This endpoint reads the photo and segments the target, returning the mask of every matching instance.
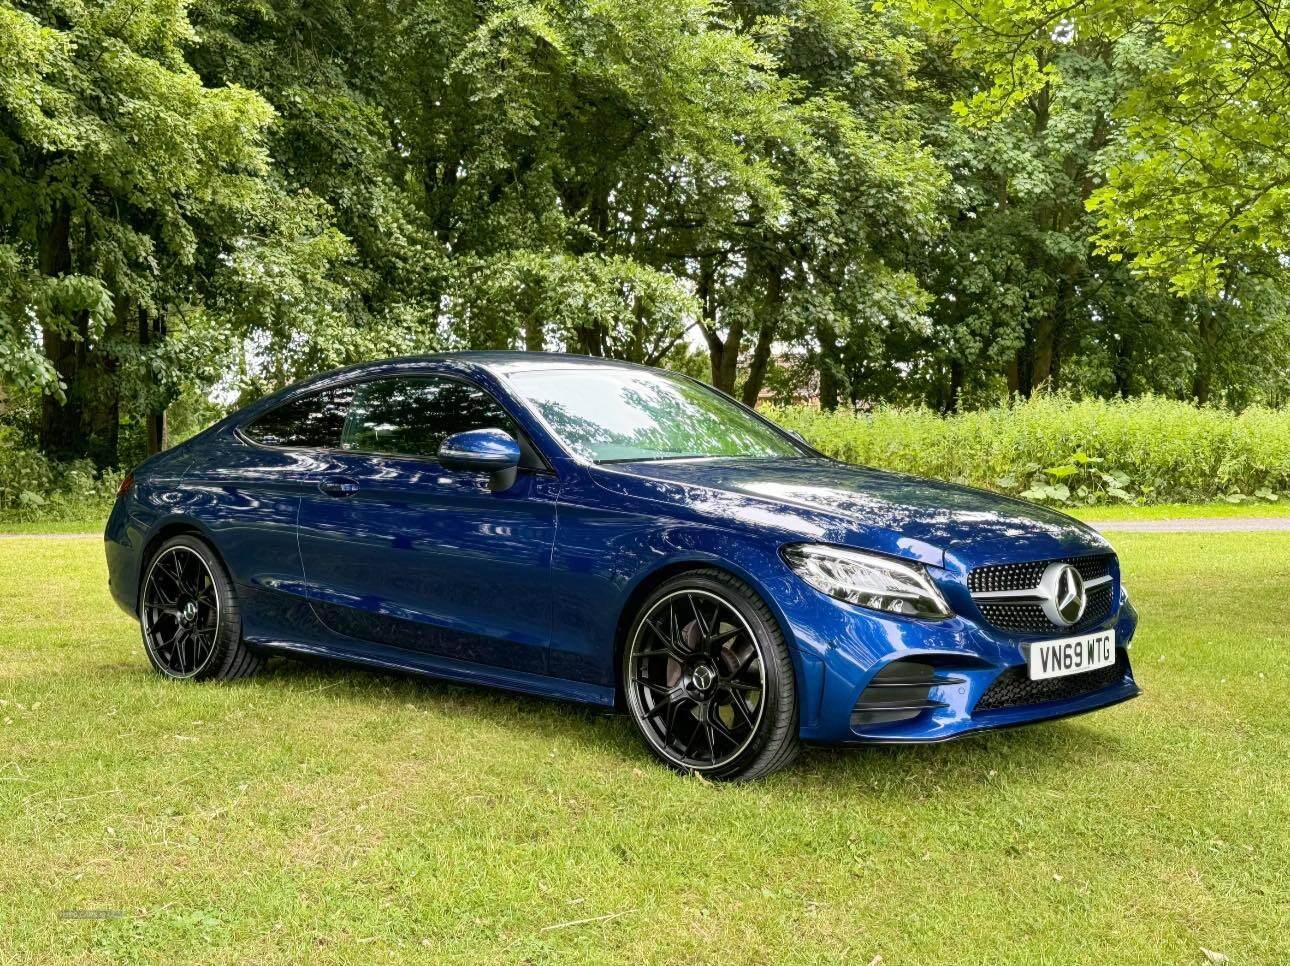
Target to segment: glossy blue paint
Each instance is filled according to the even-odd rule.
[[[111,591],[125,611],[136,613],[140,570],[150,548],[178,527],[201,533],[218,550],[242,596],[245,638],[261,647],[313,654],[581,701],[612,705],[617,691],[617,649],[636,602],[658,581],[684,567],[712,566],[739,576],[762,596],[783,629],[794,663],[803,739],[830,743],[927,741],[1083,712],[1137,695],[1131,671],[1117,684],[1077,699],[981,713],[972,708],[999,672],[1024,663],[1031,636],[1002,633],[983,621],[966,587],[973,567],[1111,552],[1101,535],[1061,513],[978,490],[847,465],[810,453],[798,459],[695,459],[597,465],[578,458],[509,387],[507,374],[532,366],[577,369],[606,361],[540,354],[465,353],[389,361],[328,373],[248,407],[135,471],[135,486],[114,506],[106,532]],[[442,375],[470,382],[491,394],[515,420],[523,440],[487,428],[456,434],[442,444],[463,456],[435,459],[258,445],[242,431],[262,413],[314,391],[395,374]],[[936,622],[879,613],[836,600],[807,585],[781,558],[781,547],[798,542],[828,543],[921,563],[956,613]],[[905,722],[854,728],[850,713],[867,685],[889,661],[915,657],[952,666],[965,683],[937,688],[929,695],[945,705]],[[1099,628],[1114,626],[1120,647],[1130,645],[1137,619],[1113,566],[1113,609]],[[519,462],[519,471],[505,488],[490,487],[490,471]]]
[[[517,442],[506,432],[492,427],[456,433],[444,440],[439,449],[439,463],[444,469],[468,472],[494,472],[518,466],[521,460],[522,452]]]

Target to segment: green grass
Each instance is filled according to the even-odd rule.
[[[0,533],[29,534],[70,534],[91,533],[102,534],[108,514],[106,512],[100,517],[66,520],[32,522],[28,521],[23,522],[9,521],[0,518]]]
[[[1108,505],[1087,507],[1057,508],[1082,520],[1098,521],[1149,520],[1164,520],[1186,518],[1290,517],[1290,500],[1280,501],[1274,502],[1254,502],[1234,504],[1225,501],[1191,504],[1162,504],[1141,506],[1125,505]]]
[[[1145,696],[1091,716],[934,747],[811,751],[792,769],[750,786],[722,787],[675,775],[651,763],[622,717],[562,704],[349,669],[276,662],[264,676],[233,686],[170,684],[149,673],[135,626],[108,601],[101,547],[89,540],[16,538],[0,547],[0,960],[274,962],[424,959],[467,961],[847,961],[896,963],[1203,962],[1201,946],[1227,954],[1233,963],[1284,962],[1290,903],[1290,735],[1283,703],[1290,684],[1290,534],[1126,535],[1116,540],[1143,622],[1133,653]],[[121,918],[63,919],[66,910],[108,910]]]

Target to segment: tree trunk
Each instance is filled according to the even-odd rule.
[[[1022,392],[1021,385],[1021,354],[1018,350],[1009,362],[1005,373],[1010,401]]]
[[[839,364],[836,332],[831,325],[821,322],[817,324],[817,338],[819,342],[819,388],[820,408],[826,411],[832,411],[837,409],[840,397],[840,385],[838,377]]]
[[[525,319],[524,335],[526,352],[542,352],[545,347],[545,335],[542,322],[536,312],[530,312]]]
[[[950,371],[949,394],[947,412],[952,413],[958,413],[960,406],[960,401],[965,378],[965,368],[962,361],[955,359],[950,361]]]
[[[1206,405],[1210,400],[1212,389],[1214,362],[1218,340],[1219,324],[1217,307],[1211,307],[1198,313],[1198,334],[1196,358],[1196,368],[1192,380],[1192,396],[1198,405]]]
[[[768,320],[760,330],[747,376],[742,389],[742,401],[751,408],[756,406],[764,383],[769,364],[774,337],[774,328]]]
[[[744,329],[742,320],[737,317],[729,327],[718,358],[714,360],[713,377],[713,385],[724,392],[734,395],[738,371],[738,364]]]
[[[1027,394],[1048,384],[1048,388],[1052,388],[1050,383],[1054,354],[1054,349],[1057,321],[1054,314],[1050,313],[1041,318],[1036,325],[1033,334],[1029,383],[1030,390]]]
[[[43,399],[39,437],[42,450],[55,458],[70,458],[83,455],[81,391],[81,370],[84,358],[84,338],[88,320],[78,317],[72,328],[83,337],[79,340],[64,327],[51,324],[51,320],[42,320],[42,337],[44,352],[56,371],[59,379],[65,388],[65,399],[61,402],[54,396],[46,394]],[[71,272],[70,230],[71,226],[70,211],[64,203],[55,203],[47,221],[41,221],[38,226],[38,267],[41,274],[51,278],[63,277]]]
[[[733,394],[743,333],[742,322],[734,321],[724,339],[718,332],[717,306],[714,288],[715,273],[709,259],[703,259],[701,265],[698,283],[696,287],[701,309],[700,326],[709,350],[711,379],[712,385],[725,392]]]
[[[755,407],[761,392],[768,369],[775,336],[778,329],[779,317],[783,299],[783,272],[778,264],[772,263],[766,266],[764,296],[760,307],[758,335],[748,373],[742,391],[742,400],[747,406]]]
[[[154,455],[169,448],[166,405],[162,402],[148,407],[144,415],[147,440],[147,455]],[[140,308],[138,312],[138,333],[140,345],[145,348],[156,342],[165,341],[165,316],[158,316],[154,323],[146,309]]]

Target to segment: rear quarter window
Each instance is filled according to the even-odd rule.
[[[301,397],[274,408],[242,427],[242,432],[255,442],[271,446],[313,448],[338,448],[353,395],[353,386],[342,386]]]

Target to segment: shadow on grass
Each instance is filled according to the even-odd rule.
[[[1119,748],[1117,737],[1074,719],[979,734],[953,741],[926,745],[880,745],[843,748],[809,747],[792,767],[757,784],[758,788],[796,794],[816,790],[830,795],[849,788],[859,795],[916,799],[1001,780],[1039,785],[1055,774],[1069,774]],[[238,686],[268,690],[285,688],[298,695],[325,691],[329,700],[341,700],[368,707],[376,700],[398,708],[410,704],[486,721],[502,729],[514,729],[528,737],[578,742],[630,768],[660,768],[646,750],[626,715],[615,710],[331,661],[293,658],[274,659],[264,674]]]

